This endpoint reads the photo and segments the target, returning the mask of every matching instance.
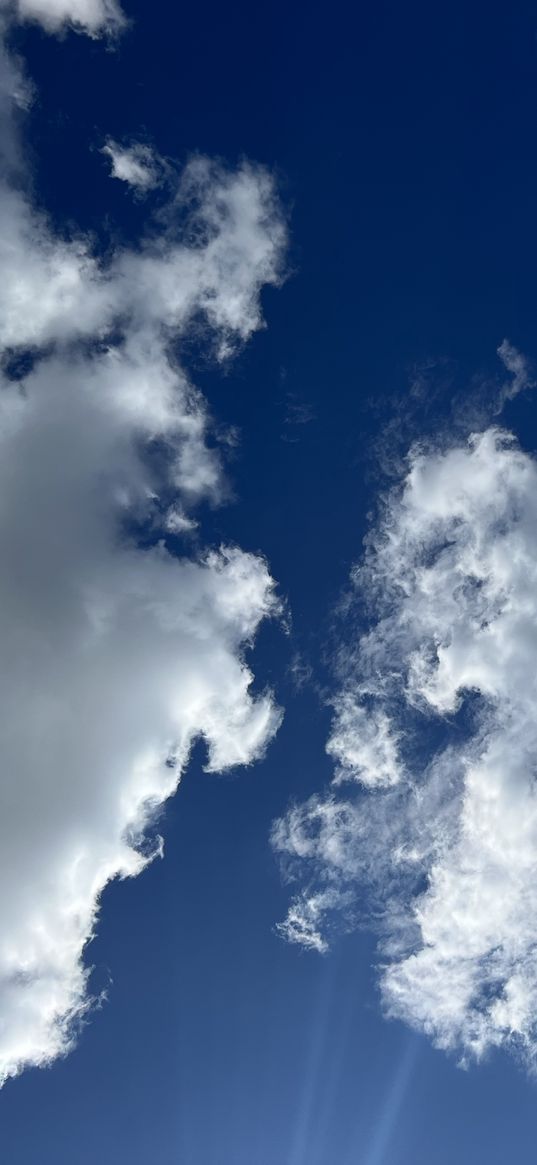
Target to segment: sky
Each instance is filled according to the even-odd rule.
[[[534,1161],[537,1039],[536,734],[537,413],[536,404],[537,9],[531,3],[426,5],[219,7],[97,0],[0,0],[3,45],[0,67],[0,539],[0,692],[0,1157],[11,1165],[142,1165],[437,1165]]]

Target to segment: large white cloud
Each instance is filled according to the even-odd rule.
[[[0,404],[0,1081],[29,1065],[45,1064],[69,1048],[89,998],[83,950],[94,928],[101,890],[111,878],[136,874],[152,856],[144,832],[177,784],[195,738],[206,740],[210,770],[248,763],[263,752],[281,717],[270,692],[251,695],[252,675],[243,657],[262,619],[278,611],[266,562],[234,547],[170,553],[165,535],[191,538],[193,504],[222,497],[222,471],[204,401],[181,368],[181,340],[192,325],[221,360],[261,324],[259,294],[262,284],[278,282],[285,234],[268,174],[245,164],[232,173],[199,157],[187,167],[167,213],[136,250],[118,252],[103,264],[83,239],[59,239],[23,194],[24,182],[7,178],[12,159],[22,154],[6,100],[24,88],[14,65],[4,56],[2,144],[8,161],[1,189]],[[42,5],[46,26],[64,10],[91,29],[98,5]],[[40,14],[41,6],[21,3],[21,10]]]
[[[506,431],[490,428],[461,445],[413,450],[403,484],[385,499],[378,526],[372,531],[363,563],[355,573],[359,622],[370,619],[369,630],[342,646],[339,658],[341,686],[334,699],[335,718],[329,748],[337,761],[336,779],[329,791],[293,808],[274,828],[274,842],[291,875],[306,879],[306,889],[296,897],[282,931],[292,940],[323,951],[339,913],[347,926],[366,916],[379,927],[382,964],[380,979],[385,1010],[429,1034],[439,1046],[457,1051],[463,1059],[481,1056],[492,1047],[509,1046],[533,1065],[537,1053],[537,462]],[[525,365],[509,345],[500,352],[515,376],[526,377]]]

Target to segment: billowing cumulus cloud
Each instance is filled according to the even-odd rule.
[[[261,620],[278,612],[273,583],[264,560],[232,546],[192,552],[193,508],[205,498],[218,503],[223,493],[222,469],[204,401],[181,365],[181,342],[193,325],[216,359],[223,359],[261,324],[259,295],[262,284],[279,282],[285,233],[268,174],[245,164],[233,173],[198,157],[186,168],[167,212],[145,242],[100,261],[83,238],[59,238],[25,196],[20,171],[14,183],[6,176],[22,154],[8,100],[25,89],[14,65],[4,56],[2,144],[6,165],[0,195],[2,279],[0,283],[0,643],[0,1081],[29,1065],[42,1065],[69,1049],[89,997],[83,950],[94,929],[101,891],[110,879],[137,874],[161,845],[146,838],[161,804],[174,792],[194,739],[207,742],[207,768],[218,771],[260,756],[281,718],[270,692],[251,694],[252,674],[244,658]],[[92,30],[105,7],[97,4],[22,4],[21,13],[42,16],[46,27],[64,16]]]
[[[381,991],[386,1012],[429,1034],[438,1046],[456,1051],[463,1060],[478,1058],[494,1047],[507,1046],[533,1066],[537,1057],[537,671],[537,463],[507,432],[492,427],[463,443],[441,448],[414,448],[402,484],[385,498],[377,526],[371,532],[362,564],[354,571],[355,600],[347,617],[363,629],[341,647],[338,662],[340,688],[334,699],[334,722],[329,748],[337,763],[336,778],[327,792],[291,809],[274,827],[273,841],[291,878],[299,876],[305,888],[295,899],[281,931],[291,940],[323,951],[333,926],[367,921],[379,929]],[[508,345],[501,352],[515,377],[527,378],[526,365]]]

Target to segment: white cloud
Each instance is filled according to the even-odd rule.
[[[291,903],[286,918],[283,923],[278,924],[277,930],[287,941],[298,944],[305,949],[315,951],[321,954],[327,953],[328,943],[322,933],[321,928],[325,924],[327,911],[333,906],[341,907],[340,896],[334,891],[326,890],[297,898]]]
[[[501,410],[506,400],[512,399],[524,391],[535,387],[535,382],[529,360],[519,350],[505,338],[496,350],[510,377],[501,388],[499,404]]]
[[[185,168],[169,216],[167,228],[135,251],[119,251],[106,266],[98,263],[84,238],[64,240],[52,236],[47,224],[15,190],[0,190],[0,261],[2,269],[0,288],[0,343],[6,346],[43,345],[53,341],[107,335],[115,323],[127,317],[133,334],[151,343],[154,330],[182,328],[200,312],[217,333],[220,357],[230,354],[236,341],[244,341],[262,324],[258,292],[264,283],[277,283],[286,232],[277,211],[271,178],[266,171],[245,163],[235,172],[227,172],[204,157],[197,157]],[[178,225],[187,218],[185,234],[197,235],[198,240],[189,245],[178,232]]]
[[[347,780],[356,780],[370,786],[395,784],[401,777],[401,768],[398,750],[398,735],[389,717],[382,708],[368,708],[360,703],[355,693],[347,691],[337,699],[333,728],[327,750],[339,764],[336,780],[339,784]]]
[[[169,529],[178,537],[194,527],[193,502],[222,498],[222,468],[210,440],[207,407],[181,367],[181,341],[195,321],[196,335],[221,359],[261,325],[259,293],[263,283],[278,283],[285,234],[268,173],[245,164],[233,173],[198,157],[185,171],[160,235],[130,251],[119,251],[104,265],[82,238],[61,239],[6,177],[0,190],[1,237],[0,350],[4,368],[0,389],[0,636],[2,643],[0,700],[0,1081],[29,1065],[44,1065],[71,1046],[78,1018],[89,1005],[83,950],[95,927],[100,894],[109,879],[137,874],[160,846],[144,838],[164,800],[174,792],[194,739],[205,739],[211,771],[247,763],[262,754],[281,717],[270,692],[251,694],[252,674],[244,659],[262,619],[278,611],[266,562],[233,546],[177,558],[162,541]],[[97,7],[46,5],[47,16],[66,11],[90,28]],[[6,137],[14,143],[17,131],[5,108]]]
[[[0,8],[4,8],[8,13],[23,21],[27,20],[40,23],[47,31],[58,32],[68,25],[93,37],[117,32],[125,25],[125,18],[119,5],[113,0],[0,0]]]
[[[491,428],[460,445],[438,450],[413,450],[402,486],[385,498],[379,525],[370,538],[362,566],[355,573],[358,601],[372,611],[370,629],[340,651],[341,686],[329,750],[339,761],[345,775],[362,783],[355,795],[338,773],[330,791],[294,808],[276,825],[273,840],[290,877],[299,876],[307,887],[294,899],[284,930],[291,939],[322,950],[332,927],[334,905],[349,926],[355,912],[380,927],[382,997],[387,1012],[428,1033],[439,1047],[456,1050],[463,1059],[478,1058],[494,1047],[507,1046],[533,1065],[537,1057],[537,671],[537,462],[520,448],[510,434]]]
[[[111,167],[111,176],[124,182],[143,193],[151,189],[158,183],[161,170],[161,166],[152,149],[148,146],[141,143],[135,143],[129,147],[123,146],[109,139],[101,151],[110,159]]]

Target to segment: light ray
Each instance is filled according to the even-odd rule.
[[[408,1039],[390,1082],[385,1100],[382,1106],[374,1135],[365,1156],[361,1154],[360,1150],[351,1152],[347,1159],[346,1165],[386,1165],[388,1151],[392,1142],[415,1066],[420,1045],[419,1037],[413,1033]]]

